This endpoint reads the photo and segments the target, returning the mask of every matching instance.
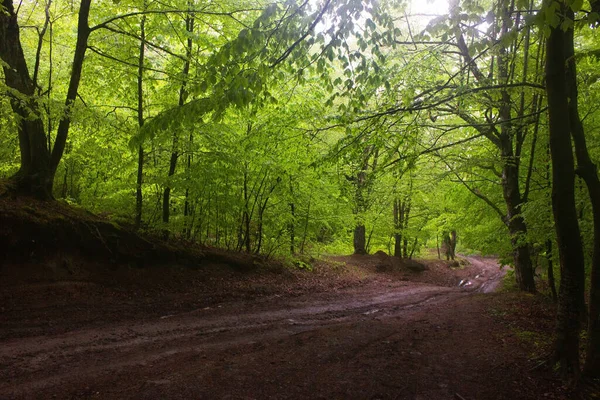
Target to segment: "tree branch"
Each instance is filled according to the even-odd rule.
[[[438,153],[434,154],[439,157],[453,174],[455,175],[459,182],[463,184],[471,193],[477,197],[482,200],[489,206],[498,214],[505,225],[508,223],[505,213],[503,213],[501,209],[486,196],[480,192],[477,188],[473,188],[463,179],[460,176],[444,158]]]
[[[332,0],[327,0],[323,7],[315,19],[301,37],[295,41],[292,45],[285,50],[283,54],[270,65],[272,69],[286,59],[297,46],[313,31],[316,26],[322,19],[325,13],[328,9],[332,2]]]
[[[260,11],[263,9],[257,8],[250,8],[246,9],[242,9],[226,12],[215,12],[200,10],[181,10],[177,9],[173,10],[150,10],[133,12],[115,16],[96,25],[90,28],[90,32],[92,32],[102,28],[106,28],[110,24],[119,20],[135,16],[157,14],[182,14],[187,13],[208,15],[215,16],[224,16],[232,18],[237,21],[234,17],[235,14],[256,11]]]

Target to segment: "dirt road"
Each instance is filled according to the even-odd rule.
[[[527,363],[524,351],[507,351],[510,346],[518,347],[515,340],[490,315],[487,293],[494,290],[503,274],[493,259],[470,258],[472,275],[453,288],[406,281],[376,280],[361,286],[332,292],[290,297],[278,294],[251,301],[236,300],[182,312],[113,321],[98,312],[96,323],[55,333],[4,338],[0,344],[0,399],[40,398],[165,399],[281,399],[289,398],[428,399],[534,399],[540,393],[514,365]]]

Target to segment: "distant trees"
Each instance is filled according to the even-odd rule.
[[[455,230],[452,230],[450,233],[446,232],[443,233],[442,238],[443,245],[442,247],[446,256],[446,260],[454,260],[456,255],[455,254],[457,242],[457,234]]]

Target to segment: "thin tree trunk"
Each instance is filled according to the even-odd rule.
[[[356,187],[355,199],[356,197],[355,215],[358,219],[362,218],[365,210],[365,202],[363,190],[366,183],[366,166],[363,166],[363,168],[357,175],[355,179]],[[354,231],[353,240],[354,254],[366,254],[366,230],[364,222],[358,222],[357,220]],[[364,165],[369,162],[364,161]],[[368,159],[368,155],[364,157]]]
[[[408,259],[408,238],[407,233],[411,208],[411,204],[410,200],[406,199],[402,202],[401,212],[403,211],[402,221],[403,241],[403,257]],[[411,183],[411,192],[412,190],[412,181]]]
[[[290,208],[291,218],[288,229],[289,229],[290,241],[290,254],[293,255],[295,254],[295,204],[293,200],[289,204]],[[289,186],[291,199],[295,199],[294,198],[293,180],[291,174],[289,178],[290,180]]]
[[[418,242],[418,237],[415,237],[413,245],[410,253],[408,257],[408,259],[412,259],[413,256],[417,246]]]
[[[189,201],[190,189],[188,185],[185,192],[184,213],[184,236],[188,239],[190,235],[189,218],[191,210],[190,199]],[[192,155],[193,135],[193,130],[191,130],[189,135],[188,146],[187,165],[186,165],[188,177],[188,180],[191,172]]]
[[[520,129],[511,124],[512,117],[511,113],[512,101],[510,94],[507,89],[502,89],[499,110],[499,116],[502,123],[500,129],[500,150],[503,162],[502,182],[503,194],[507,209],[506,221],[511,238],[515,268],[516,279],[520,289],[524,291],[535,292],[535,284],[529,247],[526,241],[527,233],[525,222],[521,215],[521,206],[523,199],[520,192],[519,179],[520,150],[523,139]],[[510,78],[508,68],[508,57],[507,50],[504,46],[500,46],[498,58],[498,78],[500,84],[508,84]],[[513,5],[505,0],[500,5],[502,17],[501,37],[505,37],[508,33]],[[517,152],[513,151],[513,130],[517,130]]]
[[[163,208],[162,217],[164,223],[168,224],[170,217],[170,204],[171,184],[170,179],[175,173],[179,155],[178,146],[179,138],[176,128],[173,133],[172,151],[170,159],[168,174],[168,181],[163,193]],[[186,56],[183,69],[183,80],[180,88],[178,105],[180,106],[184,105],[188,96],[187,85],[187,81],[189,74],[193,42],[192,39],[192,35],[194,28],[194,19],[190,12],[186,18],[186,31],[188,33]]]
[[[262,244],[263,232],[264,214],[267,208],[268,202],[273,192],[281,180],[280,178],[277,178],[276,182],[273,184],[268,192],[266,192],[264,201],[259,206],[259,215],[257,241],[257,246],[254,254],[259,254],[261,249]]]
[[[145,28],[146,16],[143,16],[140,25],[140,42],[138,66],[137,87],[137,109],[138,125],[140,129],[144,126],[143,101],[143,76],[145,52]],[[141,142],[138,148],[138,163],[136,187],[136,202],[135,225],[136,229],[140,229],[142,218],[143,195],[142,191],[143,177],[144,151]]]
[[[555,303],[557,302],[557,294],[554,274],[554,270],[552,258],[552,240],[546,240],[546,254],[547,264],[548,282],[551,292],[552,298]]]
[[[307,207],[306,217],[305,217],[303,233],[302,241],[300,251],[301,254],[304,254],[305,245],[307,238],[309,220],[312,195],[310,195]]]
[[[402,226],[402,214],[400,208],[400,201],[397,197],[394,199],[393,206],[394,228],[394,256],[400,258],[402,257],[402,232],[401,234]]]
[[[243,188],[244,194],[244,202],[245,204],[243,217],[244,219],[244,226],[245,230],[244,237],[244,243],[247,254],[251,252],[250,222],[249,201],[248,185],[247,166],[244,172],[244,184]]]

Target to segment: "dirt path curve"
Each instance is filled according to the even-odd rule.
[[[497,385],[485,381],[497,375],[510,380],[511,361],[496,357],[494,347],[481,344],[492,340],[496,329],[482,312],[482,306],[473,300],[476,292],[491,292],[498,285],[503,274],[493,259],[469,257],[474,275],[458,287],[442,287],[411,282],[373,282],[361,287],[292,298],[277,295],[251,302],[235,301],[176,314],[117,322],[108,321],[92,328],[78,328],[65,333],[6,339],[0,342],[0,399],[37,398],[157,398],[257,398],[338,398],[451,399],[461,392],[468,398],[479,398]],[[509,393],[506,397],[499,395],[492,398],[521,398],[518,393]],[[473,341],[479,346],[472,349],[464,346]],[[482,366],[488,369],[481,383]],[[471,332],[489,337],[472,337]]]

